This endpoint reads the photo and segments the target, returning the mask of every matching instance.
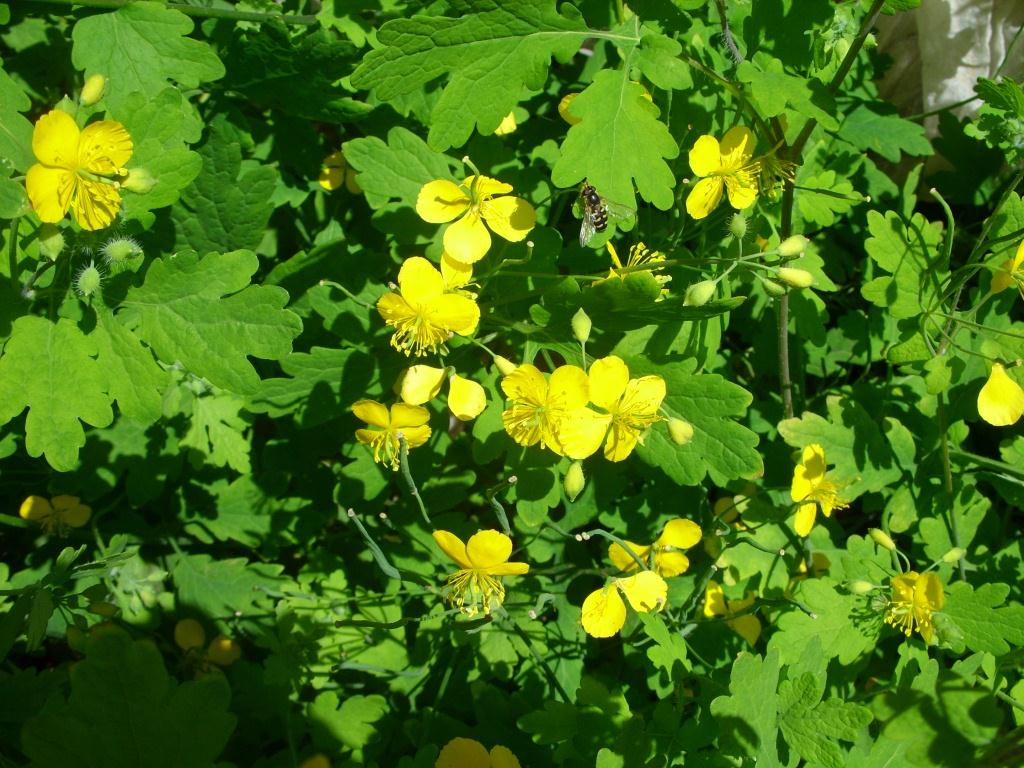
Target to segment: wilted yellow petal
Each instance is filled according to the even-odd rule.
[[[1005,367],[998,363],[994,363],[989,378],[979,393],[977,400],[978,412],[982,419],[994,426],[1008,426],[1016,423],[1024,412],[1024,389],[1006,373]]]
[[[596,638],[605,638],[613,636],[621,630],[626,618],[626,610],[625,605],[616,588],[612,585],[608,585],[591,593],[584,601],[582,608],[581,620],[584,630],[590,635]]]
[[[478,383],[454,374],[451,379],[449,385],[448,406],[459,421],[468,421],[477,417],[486,408],[486,394],[484,388]]]

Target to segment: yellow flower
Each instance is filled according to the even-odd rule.
[[[720,143],[712,135],[702,135],[695,143],[689,154],[689,163],[694,174],[701,178],[688,195],[686,205],[688,213],[695,219],[705,218],[718,206],[725,190],[732,206],[738,210],[746,209],[755,202],[758,192],[759,163],[751,162],[755,141],[750,129],[743,127],[734,127],[727,132]]]
[[[1024,296],[1024,274],[1022,274],[1021,267],[1024,262],[1024,240],[1019,246],[1014,257],[1004,262],[994,274],[992,280],[991,289],[993,293],[999,293],[1016,283],[1023,298]]]
[[[404,262],[398,276],[399,292],[387,292],[377,301],[377,309],[387,324],[396,328],[391,340],[392,346],[408,355],[413,354],[420,356],[442,347],[452,334],[467,335],[474,333],[481,315],[475,301],[464,293],[447,293],[443,275],[423,257],[411,257]]]
[[[404,438],[409,449],[423,445],[431,436],[431,428],[425,425],[429,419],[429,412],[422,407],[396,403],[390,409],[378,402],[364,399],[353,404],[352,409],[354,414],[369,425],[371,429],[357,429],[355,434],[358,442],[372,447],[374,462],[388,465],[394,470],[399,469],[400,457],[400,444],[398,438],[400,432]]]
[[[435,764],[435,768],[521,768],[519,761],[513,753],[506,747],[499,745],[494,746],[489,753],[481,743],[469,738],[457,737],[448,742],[442,749]]]
[[[587,634],[597,638],[606,638],[617,634],[624,624],[627,614],[625,604],[620,594],[625,595],[630,605],[635,611],[644,613],[658,611],[667,603],[667,585],[661,576],[651,571],[643,571],[633,576],[617,579],[588,595],[583,604],[581,617],[582,625]]]
[[[49,500],[42,497],[33,495],[26,498],[20,506],[19,515],[24,520],[38,522],[44,532],[49,533],[55,532],[59,535],[63,535],[67,527],[78,528],[84,526],[90,518],[92,511],[90,507],[81,503],[78,497],[67,495],[58,495]]]
[[[644,376],[638,379],[630,379],[628,366],[617,356],[610,356],[595,361],[591,366],[589,374],[589,400],[604,410],[604,423],[611,423],[604,447],[604,454],[607,459],[614,462],[621,461],[628,457],[638,442],[643,442],[643,434],[653,424],[661,420],[658,411],[666,394],[664,378],[656,375]],[[577,430],[576,425],[567,426],[574,434]]]
[[[909,637],[916,628],[926,643],[930,644],[934,635],[933,611],[941,610],[944,604],[944,593],[943,584],[935,572],[919,573],[911,571],[891,578],[892,596],[885,614],[885,622],[900,629]]]
[[[480,261],[490,248],[491,238],[488,229],[508,241],[515,242],[523,240],[536,223],[534,207],[522,199],[505,195],[513,190],[511,186],[485,176],[469,176],[460,186],[449,180],[434,180],[423,186],[418,196],[416,210],[421,218],[430,223],[444,223],[459,219],[446,228],[443,238],[444,250],[453,259],[468,265]]]
[[[512,406],[503,412],[502,419],[506,431],[518,445],[529,446],[537,444],[574,459],[584,459],[598,449],[606,428],[607,419],[585,407],[589,399],[588,375],[580,368],[572,365],[559,366],[550,376],[550,380],[533,365],[523,364],[502,379],[501,386],[505,394],[512,402]]]
[[[660,251],[652,251],[642,242],[638,243],[631,247],[626,264],[623,265],[613,244],[609,241],[605,245],[614,265],[609,271],[607,278],[595,280],[594,284],[615,278],[625,279],[626,275],[636,272],[650,272],[658,284],[663,286],[672,280],[671,276],[657,274],[665,268],[660,264],[666,261],[666,257]],[[663,287],[661,295],[663,297],[668,293],[668,289]],[[643,265],[648,265],[641,269],[629,269]],[[625,272],[619,270],[630,270]]]
[[[299,766],[299,768],[331,768],[331,761],[327,756],[321,753],[316,753],[303,761]]]
[[[642,546],[629,541],[624,542],[642,560],[646,562],[653,548],[654,556],[654,571],[659,575],[666,578],[680,575],[688,569],[690,562],[682,550],[690,549],[702,540],[701,528],[691,520],[676,518],[666,523],[661,534],[653,545]],[[620,571],[631,572],[639,567],[636,562],[624,548],[616,543],[609,546],[608,557]]]
[[[980,391],[977,400],[978,411],[982,419],[994,426],[1008,426],[1016,423],[1024,412],[1024,391],[1018,383],[1007,374],[1005,369],[1000,363],[993,363],[989,378]]]
[[[721,617],[728,617],[725,623],[751,646],[755,645],[761,633],[761,624],[755,613],[748,613],[741,615],[736,615],[755,604],[755,593],[749,593],[743,600],[730,600],[725,597],[721,585],[712,580],[708,582],[705,592],[704,614],[705,618]]]
[[[425,365],[416,365],[404,370],[396,383],[396,389],[403,402],[410,405],[421,405],[430,401],[438,395],[445,380],[449,380],[448,406],[459,421],[468,421],[477,417],[486,408],[486,394],[484,388],[478,383],[450,372],[449,368],[437,368]]]
[[[481,612],[488,614],[497,606],[501,605],[505,596],[505,589],[498,577],[525,574],[530,569],[527,563],[507,562],[512,550],[512,540],[503,533],[493,530],[480,530],[465,543],[455,535],[445,530],[436,530],[432,536],[444,553],[460,566],[460,570],[448,577],[445,600],[459,609],[463,614],[474,616]]]
[[[43,222],[55,223],[61,220],[70,207],[77,223],[85,230],[97,230],[108,226],[117,216],[121,203],[118,180],[128,175],[124,167],[132,154],[133,146],[131,137],[120,123],[110,120],[94,122],[80,131],[73,118],[62,110],[52,110],[38,120],[33,131],[32,146],[38,163],[29,168],[26,178],[26,188],[33,208]]]
[[[350,193],[357,194],[362,191],[356,180],[356,172],[350,167],[341,151],[337,151],[328,155],[323,162],[323,167],[320,172],[318,182],[323,189],[329,192],[334,191],[344,186]]]
[[[834,509],[843,509],[848,505],[839,499],[837,484],[826,478],[826,462],[824,448],[818,444],[810,444],[803,449],[801,463],[795,467],[791,488],[791,497],[793,501],[799,503],[794,526],[796,533],[801,536],[808,536],[813,527],[818,506],[826,517],[830,516]]]

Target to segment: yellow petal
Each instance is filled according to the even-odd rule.
[[[937,573],[931,571],[921,575],[915,587],[915,598],[920,597],[927,605],[931,610],[941,610],[944,605],[944,591],[942,583]]]
[[[74,173],[63,168],[35,164],[29,168],[26,177],[26,190],[33,209],[42,221],[48,223],[58,223],[66,214],[76,191],[77,177]]]
[[[612,423],[605,443],[604,452],[605,458],[613,462],[623,461],[630,455],[638,443],[641,432],[637,427],[629,423],[616,419]]]
[[[54,509],[50,501],[41,496],[31,495],[24,500],[21,505],[19,511],[19,516],[25,520],[41,520],[49,517],[54,513]]]
[[[619,406],[619,412],[626,414],[649,417],[656,415],[666,395],[666,387],[664,379],[657,375],[650,375],[628,381]]]
[[[743,638],[749,645],[754,646],[759,638],[762,630],[761,623],[757,616],[753,614],[746,614],[727,621],[728,626]]]
[[[1011,378],[1001,364],[994,362],[989,378],[979,393],[977,400],[978,412],[982,419],[994,426],[1008,426],[1016,423],[1024,412],[1024,392],[1018,383]]]
[[[581,408],[589,402],[589,391],[588,376],[583,369],[573,365],[564,365],[557,368],[551,375],[548,385],[548,402],[557,403],[558,407],[570,410]]]
[[[386,322],[395,325],[402,321],[416,320],[418,313],[399,293],[389,292],[382,295],[377,301],[377,310]]]
[[[465,286],[471,281],[473,273],[472,265],[462,263],[454,259],[448,253],[443,253],[441,260],[441,272],[445,286],[447,291]]]
[[[465,179],[463,183],[463,188],[471,191],[476,180],[476,188],[473,190],[478,200],[483,200],[492,196],[507,194],[514,189],[511,185],[501,182],[493,178],[482,175],[478,177],[470,176]]]
[[[479,322],[480,314],[479,307],[473,299],[461,294],[445,294],[430,301],[426,308],[426,316],[431,323],[461,335],[470,335],[475,331]]]
[[[481,214],[487,224],[494,233],[511,242],[518,242],[524,239],[536,224],[536,213],[533,207],[526,201],[516,197],[508,196],[503,196],[484,202],[481,207]]]
[[[706,587],[703,613],[706,618],[718,617],[725,616],[728,611],[726,604],[722,587],[717,582],[710,580]]]
[[[421,405],[430,401],[438,395],[445,379],[446,369],[423,365],[414,365],[405,370],[400,376],[396,386],[399,395],[404,403],[411,405]]]
[[[449,225],[444,234],[443,239],[444,248],[451,258],[467,264],[472,264],[482,259],[489,249],[491,244],[491,237],[479,214],[474,211],[470,211],[460,219]]]
[[[391,406],[390,413],[390,425],[393,430],[406,429],[413,427],[419,427],[427,423],[429,419],[429,411],[421,406],[397,403]]]
[[[722,171],[733,171],[738,170],[747,164],[753,154],[755,143],[753,135],[749,128],[742,126],[737,126],[730,129],[723,138],[720,145],[721,165]]]
[[[512,550],[512,541],[507,535],[495,530],[482,530],[471,536],[466,546],[468,558],[473,568],[486,569],[507,562]]]
[[[689,566],[689,561],[687,556],[681,552],[677,551],[669,551],[667,552],[658,552],[655,556],[655,569],[658,574],[665,578],[670,578],[685,573]]]
[[[529,571],[529,564],[520,562],[507,562],[492,566],[487,569],[488,574],[496,576],[500,576],[523,575]]]
[[[557,446],[561,454],[576,460],[582,460],[596,453],[605,437],[611,417],[606,414],[599,414],[587,408],[578,408],[560,412],[557,417],[547,417],[550,428],[550,435],[544,439],[553,447]]]
[[[352,411],[356,417],[370,425],[387,429],[390,423],[390,416],[386,406],[378,402],[365,399],[355,402],[352,406]]]
[[[449,387],[448,406],[459,421],[468,421],[477,417],[486,408],[486,396],[484,388],[478,383],[455,374],[451,379]]]
[[[713,176],[700,180],[688,194],[686,202],[686,209],[691,217],[698,220],[707,217],[719,204],[722,198],[724,183],[722,177]]]
[[[629,380],[629,371],[625,363],[618,356],[609,356],[593,362],[589,372],[589,393],[590,401],[604,409],[613,410],[624,393]]]
[[[437,544],[445,554],[462,568],[469,569],[473,567],[468,556],[466,546],[459,537],[448,531],[444,530],[435,530],[432,535]]]
[[[122,124],[112,120],[104,120],[89,124],[81,133],[78,145],[78,165],[91,172],[106,175],[115,174],[124,167],[132,155],[133,145],[131,137]]]
[[[92,511],[90,507],[81,503],[79,497],[67,495],[59,495],[52,498],[52,506],[62,523],[68,526],[77,528],[86,524],[90,518]]]
[[[409,449],[420,446],[427,442],[432,433],[430,426],[413,426],[403,428],[401,431]]]
[[[398,281],[402,297],[415,309],[441,296],[444,292],[444,283],[440,271],[423,257],[411,257],[404,261],[398,275]]]
[[[491,768],[491,759],[485,747],[479,742],[472,739],[457,737],[448,742],[441,751],[435,764],[435,768]]]
[[[593,592],[584,600],[581,617],[582,625],[587,634],[597,638],[605,638],[613,636],[621,630],[626,618],[626,610],[625,605],[617,590],[610,585]]]
[[[36,158],[43,164],[74,170],[77,162],[80,132],[73,118],[61,110],[52,110],[40,118],[36,123],[33,131],[32,146]]]
[[[495,745],[490,752],[491,762],[491,768],[521,768],[521,764],[513,753],[507,748],[500,745]]]
[[[699,526],[691,520],[680,518],[676,518],[666,523],[656,543],[657,547],[665,547],[670,546],[681,550],[690,549],[702,540],[702,532]]]
[[[804,447],[802,454],[801,463],[805,470],[805,474],[807,478],[812,484],[815,480],[825,477],[827,465],[824,448],[819,444],[813,443]]]
[[[623,547],[616,543],[612,543],[609,547],[608,554],[609,558],[615,567],[624,572],[628,572],[638,569],[638,564]],[[645,562],[651,549],[651,546],[642,546],[626,540],[625,542],[640,560]]]
[[[470,205],[470,200],[464,191],[452,181],[446,180],[436,180],[425,184],[421,189],[417,197],[416,210],[418,215],[425,221],[429,223],[443,223],[451,221],[464,213]]]
[[[318,179],[319,184],[325,191],[333,191],[339,188],[345,183],[346,173],[343,168],[336,168],[328,167],[321,170]]]
[[[514,112],[510,112],[502,121],[494,132],[495,135],[507,135],[513,132],[517,129],[517,123]]]
[[[814,502],[799,505],[794,522],[794,529],[797,534],[802,537],[808,536],[812,529],[816,518],[817,506]]]
[[[665,604],[667,600],[667,585],[662,577],[651,571],[643,571],[633,576],[616,580],[616,585],[626,597],[632,608],[639,612],[650,612],[660,610]]]
[[[701,135],[687,155],[692,172],[699,177],[709,176],[721,169],[721,154],[719,142],[716,138],[710,135]]]
[[[758,192],[757,187],[751,184],[743,183],[733,176],[725,176],[725,183],[729,201],[731,206],[739,211],[748,208],[755,202]]]
[[[71,209],[76,220],[83,229],[93,231],[105,228],[115,220],[120,209],[121,201],[120,193],[110,184],[79,178],[77,182],[77,192],[72,201]]]
[[[547,399],[548,384],[543,374],[533,364],[523,364],[502,379],[501,384],[502,390],[509,399],[523,401],[534,404],[543,404]]]

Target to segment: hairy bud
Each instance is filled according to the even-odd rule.
[[[688,306],[699,307],[704,305],[713,298],[717,287],[717,282],[712,280],[706,280],[692,284],[687,288],[684,299],[684,306]]]
[[[792,258],[798,256],[803,253],[808,243],[807,239],[801,235],[794,235],[781,242],[777,250],[779,255],[785,258]]]

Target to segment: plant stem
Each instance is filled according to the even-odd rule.
[[[259,22],[274,21],[303,26],[315,26],[319,24],[317,17],[312,15],[287,15],[272,13],[241,11],[231,9],[199,7],[181,3],[169,2],[165,4],[168,9],[176,10],[186,15],[198,18],[213,18],[234,21]],[[55,5],[71,5],[98,9],[117,10],[132,4],[133,0],[33,0],[33,2]]]
[[[410,493],[416,500],[420,511],[423,518],[429,528],[433,530],[433,526],[424,502],[419,492],[414,479],[412,476],[408,461],[408,444],[403,434],[398,432],[397,436],[400,448],[400,465],[401,473]]]
[[[17,238],[20,225],[20,216],[11,221],[9,236],[9,248],[8,252],[9,258],[9,270],[12,280],[17,278]]]
[[[944,488],[947,495],[948,523],[952,540],[955,547],[961,548],[961,540],[954,502],[954,492],[950,460],[950,451],[948,437],[948,417],[944,395],[940,394],[937,399],[939,420],[941,456],[942,460]],[[962,556],[958,561],[959,572],[961,580],[966,581],[966,570]]]

